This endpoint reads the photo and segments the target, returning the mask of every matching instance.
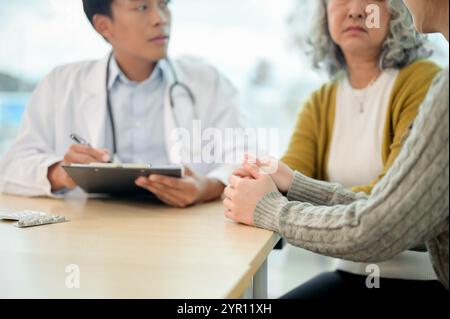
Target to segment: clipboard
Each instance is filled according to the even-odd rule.
[[[159,175],[168,176],[181,179],[184,175],[184,167],[179,165],[171,166],[156,166],[137,164],[93,163],[91,164],[80,164],[62,165],[63,168],[79,187],[89,194],[104,194],[118,196],[139,196],[148,195],[152,197],[156,196],[135,184],[135,180],[140,177],[148,177],[151,175]]]

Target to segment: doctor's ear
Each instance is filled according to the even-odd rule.
[[[92,22],[94,27],[99,34],[109,42],[109,38],[110,39],[112,34],[111,31],[112,23],[111,18],[105,15],[97,14],[93,17]]]

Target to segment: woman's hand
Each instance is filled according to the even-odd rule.
[[[277,191],[277,187],[270,176],[260,171],[258,166],[245,163],[243,169],[250,175],[248,176],[242,177],[234,175],[230,176],[229,181],[230,185],[224,190],[225,198],[223,202],[226,209],[225,216],[237,222],[252,226],[254,226],[253,218],[255,209],[260,200],[267,194],[271,192]]]
[[[235,170],[233,174],[242,178],[253,178],[249,171],[245,168],[245,164],[250,165],[256,165],[262,173],[270,175],[275,183],[278,189],[282,193],[287,193],[293,181],[294,175],[294,171],[290,169],[287,165],[279,161],[274,158],[262,159],[252,157],[246,153],[244,160],[244,167]]]

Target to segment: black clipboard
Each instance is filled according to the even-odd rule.
[[[140,177],[148,177],[151,175],[163,175],[181,179],[184,175],[184,168],[181,166],[158,166],[130,164],[111,164],[95,163],[86,165],[82,164],[62,165],[63,168],[79,187],[89,194],[104,194],[118,196],[144,196],[146,195],[155,197],[152,193],[136,185],[135,180]]]

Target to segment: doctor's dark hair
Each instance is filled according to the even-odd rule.
[[[83,4],[83,8],[86,15],[91,24],[93,25],[93,19],[96,14],[99,14],[107,16],[112,17],[112,13],[111,6],[114,0],[82,0]]]

